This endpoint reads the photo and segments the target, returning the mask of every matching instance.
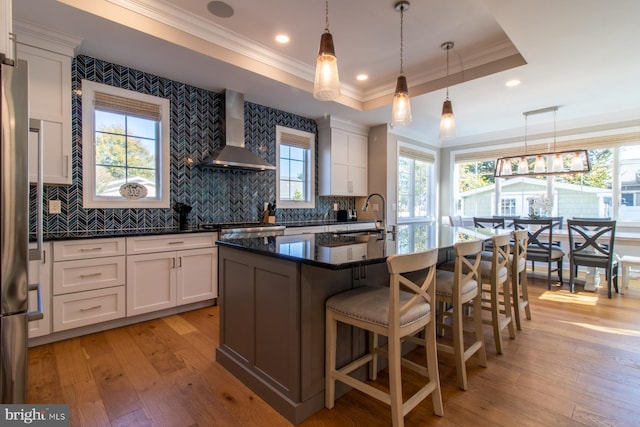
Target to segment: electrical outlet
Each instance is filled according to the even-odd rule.
[[[49,200],[48,211],[51,214],[60,214],[61,212],[61,201],[59,200]]]
[[[336,211],[338,210],[338,203],[334,203],[333,206],[333,210]]]
[[[378,212],[379,210],[379,205],[375,203],[373,204],[372,205],[372,209],[374,212]]]

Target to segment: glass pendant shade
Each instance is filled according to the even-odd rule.
[[[546,164],[545,159],[541,156],[537,156],[535,161],[534,168],[534,172],[537,173],[544,173],[546,169]]]
[[[393,100],[391,125],[392,127],[409,125],[412,121],[412,116],[407,84],[406,77],[402,75],[398,77],[398,78]]]
[[[528,174],[528,163],[526,158],[525,157],[521,157],[519,160],[518,167],[518,174]]]
[[[553,171],[562,171],[564,168],[563,159],[561,155],[559,154],[555,154],[553,160]]]
[[[313,95],[316,99],[324,101],[331,101],[340,97],[340,86],[337,63],[337,59],[335,54],[332,36],[327,30],[321,36],[320,50],[318,54],[315,74]]]
[[[584,163],[583,156],[581,156],[579,152],[575,152],[571,164],[571,170],[574,171],[582,171],[584,168]]]
[[[451,101],[447,98],[443,104],[440,126],[439,131],[439,139],[444,140],[450,140],[456,138],[455,119],[453,112],[452,105]]]

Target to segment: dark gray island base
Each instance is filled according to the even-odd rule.
[[[353,242],[354,245],[370,244],[374,250],[377,244],[380,256],[370,259],[327,265],[325,269],[319,263],[287,256],[277,256],[264,237],[233,243],[219,242],[220,344],[216,352],[216,360],[292,423],[297,424],[324,407],[325,301],[329,296],[365,284],[388,284],[388,278],[382,247],[386,242]],[[363,354],[367,337],[361,332],[345,327],[339,331],[339,358],[344,364]],[[342,238],[337,250],[354,253],[355,248],[343,248],[349,244]],[[300,239],[309,239],[309,235],[303,235]],[[315,236],[322,241],[324,234]],[[343,386],[341,394],[348,389]]]
[[[297,424],[324,407],[325,300],[334,294],[365,285],[388,286],[387,256],[397,252],[404,253],[434,248],[451,248],[456,241],[486,239],[496,232],[492,229],[476,230],[443,226],[418,224],[398,227],[397,240],[382,240],[379,233],[329,233],[219,240],[219,274],[220,344],[216,351],[216,360],[293,424]],[[366,352],[367,338],[363,331],[338,324],[338,366],[347,364]],[[338,396],[349,390],[346,385],[337,382],[336,392]],[[358,375],[364,377],[367,369],[364,365]],[[441,258],[448,252],[440,250]]]

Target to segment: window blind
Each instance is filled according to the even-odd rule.
[[[540,144],[527,144],[526,154],[536,154],[557,151],[568,151],[576,149],[597,149],[612,148],[629,145],[640,144],[640,132],[633,132],[629,133],[606,136],[601,136],[562,141],[556,141],[554,151],[554,144],[551,142]],[[495,160],[501,157],[510,157],[514,156],[525,155],[525,148],[523,142],[521,146],[513,147],[496,148],[492,150],[486,150],[479,152],[474,152],[460,153],[455,155],[455,161],[458,163],[474,161]]]
[[[399,151],[399,155],[403,157],[407,157],[426,162],[431,163],[435,163],[435,156],[430,153],[421,151],[404,146],[400,146]]]
[[[306,136],[300,135],[295,134],[284,131],[280,133],[280,143],[286,145],[293,146],[304,149],[308,149],[312,148],[313,139]]]
[[[158,121],[161,119],[161,105],[128,98],[102,92],[95,91],[94,96],[94,101],[95,109],[117,113],[130,115],[153,120]]]

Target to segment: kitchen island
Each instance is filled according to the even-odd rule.
[[[324,407],[325,300],[331,295],[364,285],[388,285],[386,259],[390,254],[417,251],[435,247],[448,248],[456,241],[487,238],[493,231],[430,225],[400,226],[395,239],[377,232],[327,233],[219,240],[220,345],[216,350],[216,360],[254,391],[292,423],[297,424]],[[345,364],[366,352],[366,336],[362,331],[339,324],[338,337],[338,364]],[[337,390],[338,394],[347,391],[346,385]]]

